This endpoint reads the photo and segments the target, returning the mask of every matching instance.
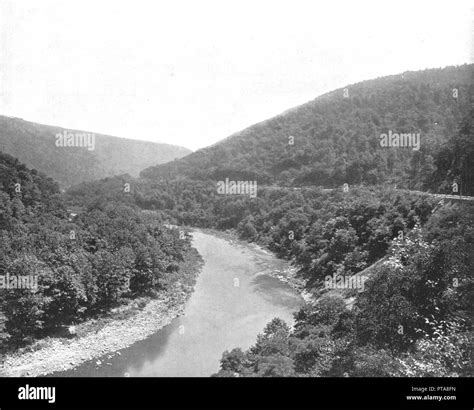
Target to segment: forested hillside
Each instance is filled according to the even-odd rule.
[[[277,318],[268,326],[252,348],[245,352],[237,348],[223,355],[220,376],[440,376],[469,375],[472,365],[469,354],[470,322],[473,293],[472,268],[474,264],[474,204],[446,201],[429,196],[380,187],[354,187],[345,192],[342,188],[330,191],[314,188],[305,188],[301,190],[262,188],[257,197],[217,195],[214,184],[185,179],[168,182],[136,181],[125,175],[93,184],[85,184],[68,192],[69,200],[76,203],[81,198],[88,198],[84,206],[122,202],[139,204],[142,208],[156,209],[156,215],[175,223],[222,229],[232,229],[243,239],[263,245],[279,256],[292,261],[307,293],[314,295],[315,302],[309,303],[297,313],[294,331]],[[350,278],[382,259],[371,270],[363,292],[353,289],[339,294],[325,293],[327,278],[336,277]],[[132,189],[126,198],[121,192],[128,183]],[[346,302],[347,297],[355,298],[352,309]]]
[[[292,186],[312,185],[330,187],[343,185],[391,183],[411,189],[438,188],[449,191],[453,177],[465,192],[473,190],[472,177],[473,173],[472,156],[457,157],[457,170],[445,181],[433,180],[433,174],[439,170],[438,177],[447,176],[443,167],[455,159],[447,156],[444,161],[436,162],[436,157],[448,140],[460,134],[471,136],[470,141],[458,141],[456,156],[461,154],[463,144],[472,144],[472,127],[467,129],[460,124],[472,121],[473,81],[474,65],[463,66],[404,73],[350,85],[321,96],[312,101],[241,131],[212,146],[200,150],[180,160],[148,169],[141,173],[142,177],[152,179],[185,176],[195,179],[232,179],[257,180],[259,184],[274,184]],[[381,147],[380,135],[390,133],[419,135],[419,147]]]
[[[347,99],[336,91],[274,119],[267,121],[221,143],[169,164],[145,170],[138,179],[125,175],[72,187],[65,196],[69,202],[87,207],[106,203],[123,202],[158,211],[172,222],[191,226],[235,230],[241,238],[262,244],[280,256],[293,260],[310,289],[319,286],[323,278],[336,272],[353,275],[386,255],[391,243],[401,233],[406,234],[419,222],[422,226],[437,208],[439,200],[414,193],[401,191],[400,187],[419,188],[427,191],[453,193],[453,182],[458,184],[458,193],[474,194],[474,149],[473,116],[468,99],[469,76],[473,70],[472,66],[431,70],[369,81],[349,87],[351,98]],[[437,144],[429,145],[431,167],[419,184],[409,182],[413,176],[396,169],[385,169],[382,180],[362,178],[362,184],[349,184],[344,191],[342,182],[355,175],[354,169],[346,172],[347,178],[333,179],[328,173],[320,180],[298,181],[326,187],[336,185],[337,189],[329,190],[306,186],[299,190],[287,189],[261,184],[255,198],[245,195],[220,195],[216,188],[217,179],[255,177],[260,184],[261,173],[254,171],[250,162],[225,169],[220,166],[245,158],[254,158],[257,167],[277,161],[275,155],[290,155],[295,146],[287,145],[283,154],[275,148],[275,142],[264,145],[265,135],[270,139],[282,135],[283,125],[292,127],[295,143],[299,139],[293,131],[318,122],[322,117],[334,130],[323,138],[306,139],[309,144],[303,150],[304,154],[312,154],[323,145],[341,149],[332,153],[338,161],[355,161],[363,155],[370,155],[370,144],[354,145],[353,150],[345,151],[346,144],[341,144],[337,130],[351,130],[349,126],[374,128],[373,117],[359,117],[366,110],[373,110],[392,124],[422,124],[432,131],[426,134]],[[410,170],[419,151],[405,148],[381,148],[377,139],[377,155],[395,156],[394,167],[405,164]],[[308,165],[313,175],[320,166],[327,172],[332,168],[328,164],[316,161]],[[434,118],[436,123],[452,130],[447,136],[423,118]],[[296,184],[296,179],[283,181],[264,177],[264,182]],[[282,123],[281,132],[272,132],[271,124]],[[456,100],[450,93],[460,83]],[[253,143],[253,148],[247,151],[246,142]],[[225,155],[227,149],[236,154],[231,157]],[[123,195],[124,186],[129,186],[128,195]],[[181,174],[166,174],[171,169]],[[451,91],[442,95],[442,89]],[[320,109],[327,115],[321,116]]]
[[[313,303],[309,303],[296,313],[294,329],[277,317],[268,324],[253,346],[245,351],[237,347],[223,354],[219,376],[241,377],[324,376],[377,377],[402,376],[407,377],[472,376],[471,337],[472,300],[474,296],[472,269],[474,262],[474,205],[457,204],[443,207],[432,214],[423,227],[416,225],[403,237],[394,239],[388,249],[388,259],[373,269],[362,292],[354,290],[355,302],[352,307],[347,305],[347,291],[336,294],[328,292]],[[339,230],[330,242],[335,247],[323,257],[312,262],[321,264],[318,271],[332,266],[326,262],[335,251],[343,251],[345,243],[341,239],[347,237],[347,232]],[[336,225],[340,219],[333,217],[326,225]],[[313,235],[324,237],[316,228]]]
[[[270,120],[260,123],[217,144],[174,162],[144,170],[138,179],[125,175],[73,187],[67,193],[67,202],[87,207],[116,203],[125,203],[156,211],[156,215],[178,224],[234,231],[240,238],[263,245],[279,256],[292,261],[305,289],[315,299],[295,315],[297,325],[292,329],[278,318],[269,324],[249,350],[235,349],[222,357],[220,376],[452,376],[468,374],[473,370],[469,355],[470,319],[472,313],[474,250],[474,204],[445,200],[411,190],[456,194],[474,195],[474,153],[473,114],[471,102],[473,65],[411,73],[363,82],[328,94]],[[363,291],[331,292],[326,288],[327,278],[354,278],[369,267],[370,274]],[[223,179],[258,181],[257,196],[218,193],[216,182]],[[381,147],[380,135],[389,132],[420,134],[420,147]],[[130,187],[128,195],[123,195],[124,187]]]
[[[127,176],[120,176],[90,184],[83,184],[68,191],[67,198],[69,202],[87,207],[110,203],[122,203],[135,204],[144,209],[153,209],[164,218],[178,224],[223,230],[232,229],[243,239],[263,245],[281,257],[293,260],[300,270],[300,275],[306,280],[308,289],[320,286],[324,277],[334,273],[355,274],[385,255],[392,240],[401,233],[407,233],[418,223],[425,223],[439,201],[430,197],[378,187],[367,188],[361,187],[350,189],[347,193],[340,189],[327,191],[316,188],[306,188],[299,191],[281,189],[261,188],[256,199],[246,196],[218,195],[212,182],[199,182],[186,180],[166,182],[151,182],[147,180],[134,180]],[[122,194],[125,184],[130,184],[131,192],[126,196]]]
[[[72,214],[65,206],[57,184],[51,179],[27,167],[11,156],[0,153],[0,276],[2,280],[0,290],[0,347],[17,345],[52,333],[62,326],[78,323],[89,317],[109,310],[139,296],[152,295],[170,291],[175,292],[192,288],[195,276],[179,271],[180,264],[191,250],[189,238],[163,226],[156,217],[149,218],[136,207],[118,203],[88,208],[88,213]],[[17,287],[21,279],[26,279],[30,287]]]
[[[86,181],[90,181],[125,173],[137,176],[141,170],[149,166],[171,161],[192,152],[185,148],[167,144],[163,144],[120,138],[98,134],[94,134],[95,141],[93,148],[73,146],[56,146],[57,134],[71,133],[76,134],[93,134],[89,132],[70,130],[66,130],[62,128],[34,123],[15,118],[0,116],[0,151],[9,154],[23,162],[29,167],[44,173],[59,183],[61,187],[68,187]]]

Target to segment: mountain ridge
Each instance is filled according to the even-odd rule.
[[[28,166],[37,170],[55,179],[63,187],[67,187],[81,183],[127,173],[133,176],[138,176],[140,171],[147,167],[176,159],[193,152],[186,148],[170,144],[152,142],[112,136],[98,133],[31,122],[18,117],[0,116],[0,150],[17,158]],[[75,134],[87,134],[94,135],[94,150],[89,150],[84,147],[57,147],[56,142],[56,135],[65,132]]]
[[[397,183],[404,188],[420,189],[429,184],[428,175],[434,169],[433,160],[442,145],[459,130],[459,125],[468,117],[474,91],[474,64],[413,71],[372,79],[349,85],[323,94],[312,100],[250,126],[172,163],[159,165],[143,170],[140,175],[151,179],[182,175],[195,179],[214,179],[231,178],[258,179],[261,184],[273,183],[292,186],[309,184],[331,187],[339,186],[344,183],[357,184]],[[403,133],[418,132],[422,135],[423,143],[420,152],[404,149],[394,150],[380,148],[379,137],[390,130]],[[288,139],[292,135],[295,139],[294,146],[289,146]],[[457,97],[453,97],[454,89],[458,90]],[[343,94],[348,90],[347,99]]]

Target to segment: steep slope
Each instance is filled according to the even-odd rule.
[[[180,158],[192,151],[178,146],[141,141],[96,134],[93,150],[89,150],[87,146],[72,146],[66,147],[56,146],[57,134],[71,133],[83,135],[84,131],[68,130],[58,127],[34,123],[15,118],[0,116],[0,150],[17,158],[28,166],[44,173],[59,182],[61,186],[65,187],[114,175],[127,173],[133,176],[137,176],[141,170],[147,167]]]
[[[397,183],[399,187],[418,189],[429,183],[429,179],[435,170],[434,157],[445,142],[459,131],[462,121],[468,117],[473,93],[473,64],[460,66],[412,72],[366,81],[339,89],[321,96],[312,101],[248,128],[229,137],[214,145],[198,151],[178,161],[146,169],[141,173],[142,177],[154,179],[167,178],[174,175],[182,175],[198,179],[255,179],[261,184],[338,186],[344,183],[359,184]],[[391,133],[419,135],[420,147],[382,147],[380,136]]]

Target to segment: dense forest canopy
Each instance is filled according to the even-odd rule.
[[[444,207],[430,215],[423,228],[417,224],[402,239],[394,238],[389,247],[386,261],[371,269],[364,291],[356,294],[354,306],[347,305],[348,291],[327,292],[313,302],[307,304],[295,314],[295,323],[292,329],[278,317],[268,324],[253,346],[244,352],[238,347],[222,355],[221,370],[215,375],[220,377],[347,376],[385,377],[392,376],[416,377],[451,376],[472,376],[471,337],[472,300],[474,296],[472,269],[474,261],[474,205],[455,204]],[[326,259],[323,263],[323,269],[330,267]]]
[[[167,290],[180,281],[184,284],[192,285],[192,279],[183,277],[179,271],[179,265],[190,248],[190,239],[184,235],[180,236],[177,231],[165,228],[156,217],[148,217],[136,207],[118,203],[94,207],[76,215],[68,210],[64,203],[57,184],[47,177],[27,167],[9,155],[0,153],[0,276],[4,279],[0,293],[0,311],[3,324],[0,334],[2,342],[20,343],[49,334],[62,326],[78,322],[98,312],[103,312],[137,296],[152,295]],[[35,288],[11,288],[4,283],[14,284],[13,278],[35,278]]]

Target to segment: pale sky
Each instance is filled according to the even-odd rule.
[[[122,0],[0,0],[0,115],[16,116],[31,121],[123,137],[181,145],[194,150],[211,144],[237,131],[312,99],[325,92],[367,79],[414,70],[473,62],[473,21],[472,2],[468,0],[391,1],[215,0],[174,0],[170,1]]]

